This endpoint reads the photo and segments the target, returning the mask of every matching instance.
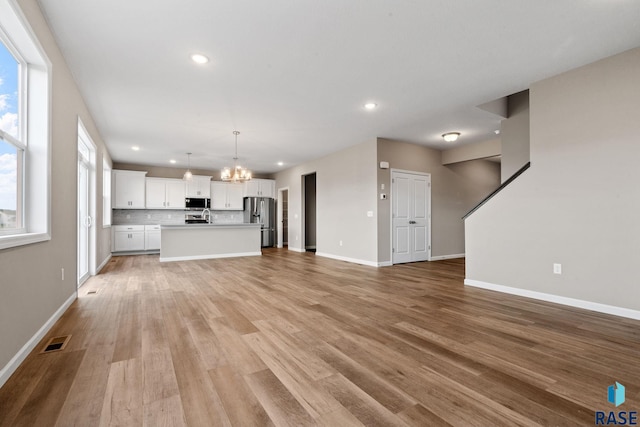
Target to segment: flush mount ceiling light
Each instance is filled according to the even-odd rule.
[[[170,159],[169,161],[171,164],[175,164],[178,162],[174,159]]]
[[[192,180],[193,176],[192,172],[190,170],[190,156],[192,153],[188,152],[190,153],[186,153],[188,157],[188,168],[186,172],[185,172],[183,176],[183,180],[188,181]]]
[[[140,149],[140,147],[138,146],[133,146],[130,148],[134,151],[139,151]]]
[[[205,64],[209,62],[209,58],[204,55],[200,54],[195,54],[191,55],[191,58],[195,63],[200,64]]]
[[[279,166],[283,166],[284,164],[284,162],[280,161],[276,164]]]
[[[372,102],[370,102],[365,104],[364,103],[364,108],[368,110],[372,110],[376,108],[377,108],[377,104]]]
[[[237,138],[240,133],[239,131],[232,131],[235,136],[235,156],[233,157],[234,163],[233,169],[225,167],[221,173],[221,177],[222,181],[238,182],[242,182],[246,181],[251,180],[251,173],[248,169],[243,168],[237,164],[238,157],[237,152]]]
[[[459,132],[450,132],[442,135],[442,136],[446,142],[454,142],[459,138],[460,134]]]

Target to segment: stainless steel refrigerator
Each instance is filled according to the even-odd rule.
[[[275,246],[275,225],[276,223],[275,200],[271,198],[261,197],[246,197],[244,200],[244,223],[261,223],[261,247],[270,247]]]

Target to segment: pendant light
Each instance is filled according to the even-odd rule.
[[[183,176],[183,180],[188,181],[192,180],[193,176],[192,172],[190,170],[190,156],[192,153],[188,152],[190,153],[186,153],[188,156],[188,168],[186,172],[185,172]]]
[[[246,181],[251,180],[252,176],[250,171],[242,167],[237,164],[238,157],[237,152],[237,139],[240,132],[236,130],[232,132],[235,136],[235,156],[233,157],[234,163],[233,169],[226,167],[222,170],[221,175],[221,180],[229,182],[242,182]]]

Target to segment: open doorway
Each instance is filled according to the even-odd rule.
[[[277,247],[279,248],[288,247],[288,237],[289,233],[288,216],[289,194],[288,188],[289,187],[278,189],[278,223],[277,232],[278,236]]]
[[[316,220],[316,172],[302,176],[303,208],[303,238],[302,247],[305,251],[312,252],[316,252],[316,231],[317,227]]]

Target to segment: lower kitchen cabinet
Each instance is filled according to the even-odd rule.
[[[149,251],[150,250],[160,250],[161,242],[161,229],[160,225],[145,225],[145,250]]]
[[[145,250],[145,225],[118,225],[113,227],[113,252],[137,251],[141,251]]]

